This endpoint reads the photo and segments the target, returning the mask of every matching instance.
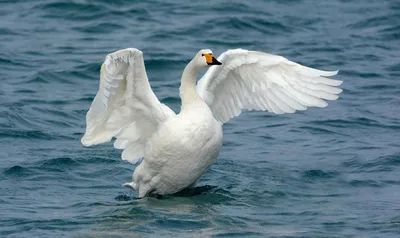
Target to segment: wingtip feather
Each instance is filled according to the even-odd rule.
[[[89,146],[94,145],[88,141],[85,137],[82,137],[81,140],[82,145],[86,147],[91,147]]]

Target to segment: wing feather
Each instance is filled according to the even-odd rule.
[[[83,145],[89,146],[110,141],[113,137],[117,138],[114,144],[115,148],[124,150],[122,154],[122,159],[132,162],[137,162],[144,154],[144,149],[145,143],[158,127],[160,123],[166,120],[169,116],[174,115],[173,111],[163,104],[161,104],[153,92],[148,81],[141,50],[129,48],[108,54],[101,68],[100,77],[100,85],[99,90],[86,116],[86,131],[81,141]]]
[[[278,114],[289,113],[293,113],[297,110],[305,110],[309,107],[325,107],[328,105],[324,100],[336,100],[343,89],[338,88],[342,81],[326,78],[336,75],[338,71],[327,71],[319,70],[304,66],[288,60],[281,56],[268,54],[263,52],[249,51],[241,49],[225,51],[218,59],[223,64],[220,66],[212,66],[199,81],[197,86],[197,90],[200,95],[210,107],[216,119],[223,123],[227,122],[231,118],[237,116],[244,110],[265,110]]]

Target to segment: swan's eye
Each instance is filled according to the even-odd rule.
[[[204,56],[204,54],[201,55]]]

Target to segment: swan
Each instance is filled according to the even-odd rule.
[[[114,148],[123,150],[121,159],[134,163],[140,162],[132,176],[132,181],[123,185],[137,191],[139,199],[150,194],[164,195],[176,193],[184,189],[195,185],[200,178],[217,159],[223,140],[222,125],[245,110],[262,110],[278,114],[293,113],[297,110],[304,110],[308,107],[327,107],[325,100],[336,100],[343,89],[338,88],[342,81],[326,78],[336,75],[338,71],[323,71],[303,66],[281,56],[241,49],[228,50],[216,59],[210,49],[201,49],[187,65],[182,74],[180,90],[181,111],[177,114],[157,99],[150,86],[146,72],[142,52],[134,48],[127,48],[107,55],[100,71],[100,87],[86,115],[86,131],[81,140],[84,147],[108,142],[115,136]],[[196,85],[196,76],[204,67],[209,69]]]

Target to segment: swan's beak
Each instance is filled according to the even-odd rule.
[[[206,56],[205,54],[206,61],[208,65],[222,65],[222,63],[217,60],[214,56],[213,54],[207,54]]]

